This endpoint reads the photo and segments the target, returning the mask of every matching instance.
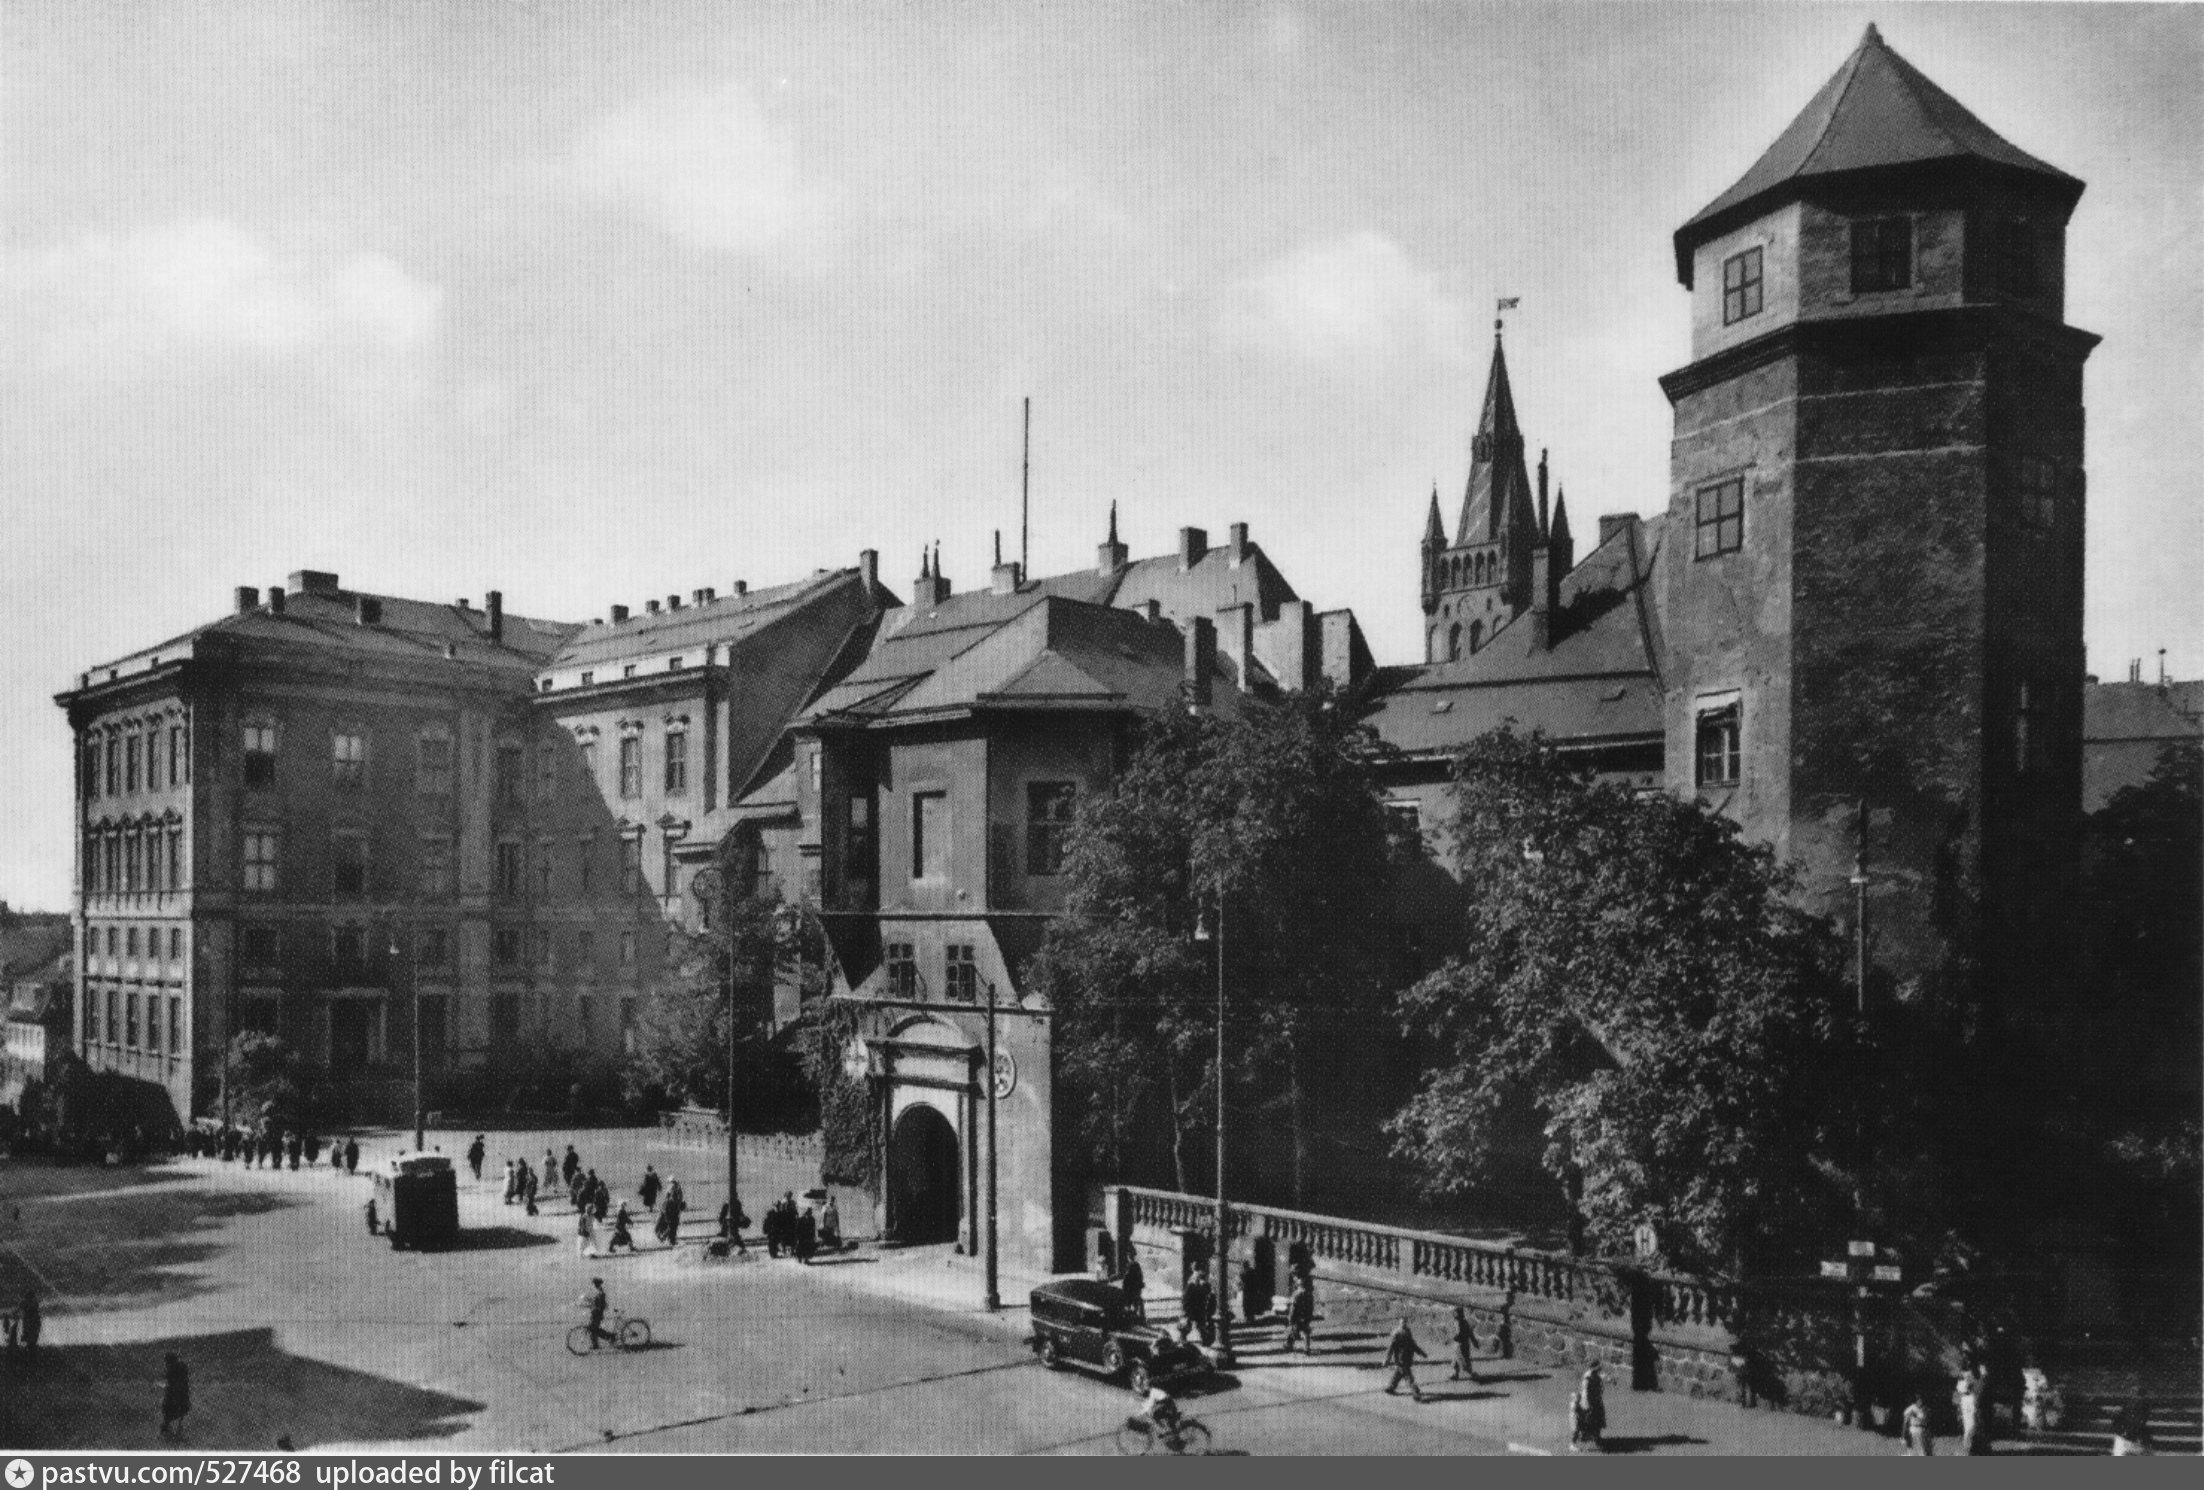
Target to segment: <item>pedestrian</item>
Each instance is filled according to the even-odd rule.
[[[600,1224],[605,1220],[610,1208],[610,1197],[609,1186],[602,1180],[598,1178],[593,1170],[589,1172],[588,1181],[592,1197],[591,1205],[594,1217]]]
[[[479,1182],[481,1178],[482,1166],[487,1153],[483,1134],[476,1134],[466,1152],[466,1158],[471,1168],[474,1179]]]
[[[655,1210],[662,1187],[660,1178],[652,1165],[646,1163],[646,1168],[637,1193],[645,1211]]]
[[[539,1177],[524,1159],[521,1163],[525,1214],[532,1218],[539,1214],[537,1199],[539,1183]]]
[[[168,1352],[165,1357],[165,1382],[162,1403],[161,1436],[181,1439],[184,1420],[191,1408],[188,1367],[176,1352]]]
[[[1189,1276],[1182,1291],[1182,1319],[1190,1328],[1198,1333],[1204,1346],[1213,1345],[1215,1337],[1213,1290],[1204,1272],[1196,1271]]]
[[[1479,1343],[1473,1324],[1464,1306],[1458,1305],[1453,1309],[1454,1319],[1453,1343],[1455,1350],[1454,1366],[1449,1380],[1466,1379],[1474,1385],[1478,1380],[1474,1363],[1474,1355]]]
[[[631,1232],[631,1220],[627,1206],[623,1202],[619,1207],[613,1222],[612,1236],[606,1250],[608,1255],[618,1251],[624,1246],[631,1252],[637,1250]]]
[[[516,1161],[508,1159],[505,1164],[505,1179],[500,1203],[510,1206],[514,1203],[520,1189],[519,1167]]]
[[[1312,1283],[1305,1279],[1296,1281],[1289,1303],[1287,1314],[1287,1329],[1283,1349],[1289,1352],[1296,1338],[1303,1340],[1305,1355],[1313,1355],[1313,1327],[1315,1303]]]
[[[723,1203],[719,1215],[719,1236],[731,1243],[734,1249],[747,1256],[747,1245],[741,1233],[750,1222],[750,1218],[743,1212],[738,1197],[732,1197]]]
[[[359,1151],[356,1139],[348,1138],[344,1147],[345,1170],[347,1174],[355,1173],[357,1168]]]
[[[1272,1301],[1270,1293],[1253,1261],[1249,1260],[1242,1263],[1237,1274],[1242,1301],[1242,1319],[1249,1321],[1268,1316]]]
[[[1933,1456],[1935,1452],[1933,1429],[1924,1393],[1916,1391],[1902,1418],[1902,1428],[1906,1456]]]
[[[664,1198],[660,1213],[660,1234],[668,1247],[678,1245],[681,1222],[687,1208],[687,1201],[677,1178],[670,1184]]]
[[[545,1154],[545,1162],[540,1172],[545,1184],[556,1184],[559,1173],[557,1158],[551,1149],[547,1148]]]
[[[567,1148],[560,1170],[563,1179],[570,1187],[583,1169],[575,1147],[570,1143]]]
[[[1416,1401],[1422,1402],[1424,1397],[1414,1375],[1414,1361],[1427,1354],[1413,1336],[1407,1317],[1403,1316],[1388,1342],[1385,1358],[1390,1374],[1385,1390],[1386,1395],[1393,1395],[1401,1384],[1406,1383]]]
[[[42,1332],[42,1312],[37,1292],[35,1288],[26,1288],[19,1305],[18,1320],[19,1337],[30,1361],[35,1364],[36,1355]]]
[[[305,1140],[305,1159],[306,1165],[309,1169],[319,1162],[322,1146],[322,1142],[318,1136],[310,1134]]]
[[[841,1251],[841,1224],[838,1208],[833,1195],[829,1191],[821,1213],[819,1227],[819,1242],[821,1250],[833,1253]]]
[[[2114,1414],[2112,1424],[2112,1455],[2116,1457],[2153,1455],[2145,1425],[2145,1413],[2139,1403],[2130,1402],[2122,1405]]]
[[[365,1204],[365,1213],[367,1233],[371,1238],[379,1234],[380,1226],[376,1199],[372,1195]]]
[[[594,1242],[594,1230],[590,1212],[586,1209],[577,1211],[577,1255],[584,1258],[594,1258],[597,1254]]]
[[[588,1328],[590,1335],[590,1349],[595,1351],[601,1343],[616,1343],[616,1337],[602,1327],[609,1308],[609,1301],[602,1278],[592,1278],[591,1283],[592,1291],[583,1297],[582,1304],[588,1311]]]
[[[1128,1310],[1132,1317],[1144,1322],[1146,1318],[1144,1301],[1145,1279],[1135,1250],[1128,1246],[1126,1254],[1126,1268],[1119,1280],[1119,1285],[1124,1294]]]
[[[808,1265],[817,1249],[817,1218],[811,1205],[807,1204],[798,1218],[796,1232],[796,1251],[799,1262]]]
[[[1604,1377],[1598,1362],[1594,1361],[1584,1372],[1571,1403],[1571,1452],[1586,1450],[1600,1451],[1605,1422],[1604,1407]]]
[[[1983,1393],[1984,1377],[1978,1365],[1971,1362],[1955,1381],[1954,1400],[1961,1426],[1962,1452],[1967,1455],[1989,1454],[1987,1417]]]
[[[294,1172],[299,1171],[303,1149],[303,1136],[294,1130],[287,1134],[285,1142],[285,1156],[288,1162],[288,1168]]]

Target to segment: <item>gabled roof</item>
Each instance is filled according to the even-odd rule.
[[[589,665],[647,654],[738,643],[798,611],[807,603],[840,586],[860,582],[860,571],[853,569],[822,571],[795,583],[722,596],[676,609],[630,616],[623,620],[591,624],[577,629],[552,660],[554,667]]]
[[[2083,183],[2009,143],[1888,46],[1872,23],[1853,53],[1745,175],[1676,231],[1675,246],[1680,281],[1688,288],[1693,283],[1692,252],[1697,245],[1798,192],[1808,180],[1934,161],[1961,161],[2034,178],[2071,206],[2083,189]]]
[[[73,943],[73,928],[66,919],[21,922],[0,929],[0,989],[13,982],[30,977],[68,955]]]
[[[1446,753],[1509,720],[1566,744],[1659,736],[1662,728],[1662,687],[1654,578],[1664,522],[1657,517],[1619,526],[1563,579],[1549,645],[1540,645],[1530,612],[1518,615],[1475,652],[1456,661],[1380,670],[1375,687],[1376,706],[1367,720],[1387,743],[1408,754]]]
[[[2204,733],[2195,719],[2183,711],[2176,691],[2185,685],[2159,685],[2139,682],[2094,683],[2083,688],[2085,743],[2130,741],[2197,739]]]
[[[1523,437],[1518,422],[1501,339],[1496,333],[1484,400],[1472,446],[1472,457],[1454,546],[1494,541],[1510,525],[1529,526],[1535,524]]]

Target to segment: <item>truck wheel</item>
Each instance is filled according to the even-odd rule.
[[[1122,1346],[1114,1340],[1106,1344],[1101,1362],[1105,1372],[1113,1377],[1121,1376],[1127,1371],[1128,1359]]]
[[[1062,1362],[1061,1346],[1053,1336],[1043,1335],[1038,1342],[1037,1351],[1041,1364],[1046,1368],[1052,1370],[1060,1369]]]
[[[1128,1386],[1135,1395],[1145,1398],[1151,1386],[1151,1380],[1149,1370],[1146,1364],[1141,1362],[1134,1362],[1130,1367],[1127,1379]]]

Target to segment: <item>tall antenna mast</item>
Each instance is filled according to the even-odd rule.
[[[1020,580],[1024,579],[1029,572],[1030,453],[1030,395],[1023,399],[1024,429],[1021,480],[1021,515]]]

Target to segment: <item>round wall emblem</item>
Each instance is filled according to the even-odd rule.
[[[993,1062],[993,1093],[998,1100],[1008,1097],[1015,1088],[1017,1079],[1017,1068],[1014,1060],[1008,1051],[998,1049]]]

